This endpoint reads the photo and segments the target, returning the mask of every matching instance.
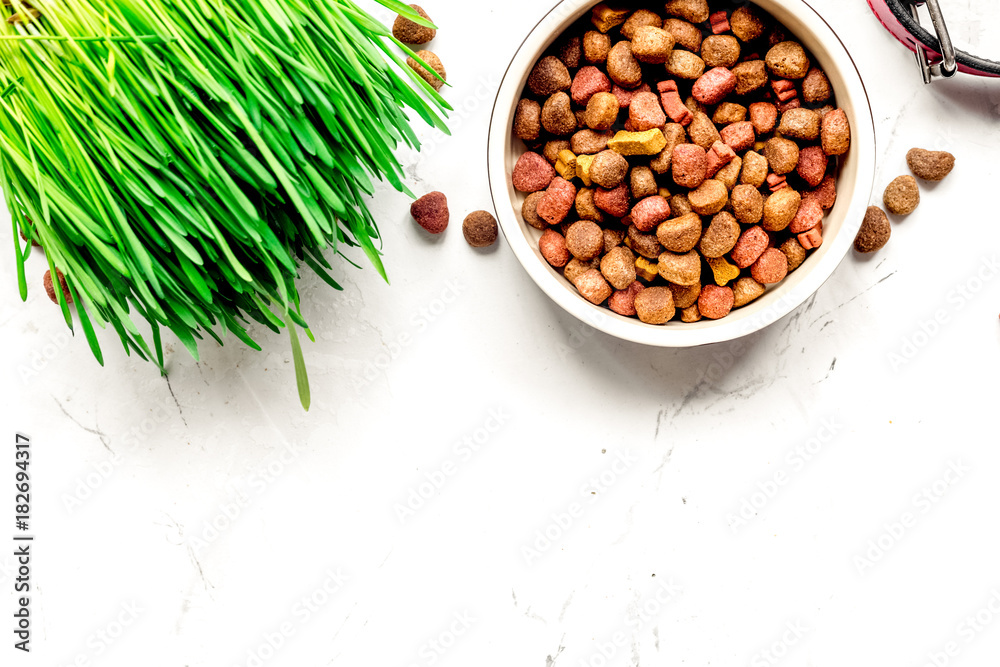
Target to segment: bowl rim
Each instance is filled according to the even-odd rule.
[[[490,193],[503,234],[522,267],[545,294],[574,317],[612,336],[646,345],[664,347],[690,347],[732,340],[760,330],[788,315],[808,300],[831,276],[849,252],[862,221],[874,188],[876,145],[873,110],[861,73],[846,46],[827,21],[805,0],[753,0],[772,15],[775,7],[795,16],[810,31],[840,72],[846,93],[854,110],[850,158],[857,165],[852,194],[840,229],[833,240],[824,239],[825,253],[797,282],[773,286],[760,299],[756,311],[749,315],[712,321],[702,320],[701,326],[671,322],[666,326],[652,325],[618,315],[604,306],[592,304],[567,287],[568,283],[542,260],[524,232],[523,224],[511,200],[505,157],[511,141],[513,112],[531,66],[559,34],[597,4],[599,0],[559,0],[529,31],[515,52],[503,75],[491,113],[487,144],[487,168]]]

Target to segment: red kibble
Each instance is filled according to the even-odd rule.
[[[753,279],[762,284],[772,284],[777,283],[784,279],[788,272],[788,267],[787,256],[779,249],[772,247],[765,250],[752,266],[751,273]]]
[[[435,234],[442,233],[447,228],[450,216],[446,197],[443,193],[437,191],[426,194],[412,203],[410,209],[411,215],[420,226],[430,233]]]
[[[802,201],[795,216],[789,226],[790,233],[799,234],[807,231],[820,224],[823,218],[823,212],[821,206],[813,197]]]
[[[648,232],[670,217],[671,213],[670,207],[668,201],[663,197],[657,195],[653,195],[640,200],[632,209],[630,216],[636,228],[643,232]]]
[[[727,32],[731,29],[726,11],[720,10],[710,15],[709,20],[713,34],[721,34]]]
[[[730,146],[720,141],[716,141],[706,155],[706,163],[707,167],[706,174],[707,178],[711,178],[720,170],[731,162],[736,158],[736,154]]]
[[[570,258],[570,253],[567,247],[565,239],[562,235],[551,229],[547,229],[542,234],[539,240],[539,249],[543,257],[551,265],[558,268],[566,265]]]
[[[560,177],[556,177],[552,181],[537,204],[537,215],[551,225],[556,225],[562,222],[574,206],[577,188],[568,181]]]
[[[762,227],[756,225],[745,230],[741,235],[731,252],[731,256],[735,264],[741,269],[752,265],[768,247],[770,240],[769,235]]]
[[[698,101],[708,105],[718,104],[736,89],[736,77],[729,69],[722,67],[715,67],[702,74],[696,81],[692,88],[692,96]]]
[[[787,179],[785,175],[780,175],[772,173],[767,176],[766,181],[770,191],[773,193],[787,186]]]
[[[680,186],[691,189],[697,188],[705,180],[707,173],[707,156],[705,150],[699,146],[692,144],[681,144],[674,148],[671,163],[674,181]]]
[[[804,233],[798,234],[797,238],[801,246],[807,250],[817,248],[823,243],[822,231],[823,227],[822,222]]]
[[[573,80],[570,92],[572,99],[577,105],[586,106],[592,96],[599,92],[611,92],[612,86],[610,79],[595,66],[586,66],[579,70]]]
[[[799,161],[796,169],[798,174],[812,187],[818,187],[823,180],[828,166],[828,158],[820,146],[808,146],[800,150]]]
[[[776,79],[771,82],[771,85],[774,96],[781,102],[785,102],[797,96],[795,85],[792,81],[780,79]]]
[[[661,106],[659,98],[655,93],[642,91],[635,94],[632,99],[629,106],[629,117],[626,127],[626,131],[644,131],[655,128],[662,128],[666,123],[666,115]],[[628,130],[629,125],[634,129]]]
[[[611,190],[608,190],[604,188],[598,187],[594,194],[594,202],[597,207],[612,216],[618,218],[622,218],[629,214],[629,208],[630,200],[628,187],[624,183]]]
[[[657,87],[661,97],[661,103],[663,108],[672,121],[687,126],[693,121],[693,115],[680,98],[676,82],[672,80],[668,80],[658,83]]]
[[[637,280],[624,290],[617,291],[609,298],[608,303],[609,308],[616,313],[628,317],[632,317],[637,314],[634,306],[635,296],[644,289],[644,285]]]
[[[738,121],[722,128],[720,132],[723,142],[729,146],[733,151],[742,151],[750,149],[756,141],[756,137],[753,125],[750,121]]]
[[[733,290],[728,287],[723,287],[716,285],[710,284],[704,286],[698,299],[698,308],[702,316],[709,319],[720,319],[728,315],[731,311],[735,302],[735,296]]]
[[[639,87],[632,90],[628,90],[614,84],[611,92],[618,99],[620,109],[628,108],[636,95],[641,92],[652,92],[648,83],[644,83]]]
[[[544,190],[556,175],[554,167],[540,154],[529,151],[521,155],[514,167],[512,175],[513,186],[519,191],[529,193]]]
[[[782,113],[792,109],[801,108],[801,101],[797,97],[791,99],[786,102],[780,102],[777,106],[778,111]]]
[[[751,103],[748,109],[750,121],[758,135],[770,133],[774,128],[777,121],[778,110],[776,106],[770,103],[764,102]]]

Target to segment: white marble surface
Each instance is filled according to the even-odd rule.
[[[892,242],[873,258],[848,257],[817,295],[787,318],[744,340],[695,350],[660,350],[619,342],[570,319],[532,284],[503,243],[484,253],[467,248],[458,226],[466,211],[489,207],[484,154],[491,96],[525,26],[533,24],[549,3],[428,0],[424,4],[442,27],[432,47],[446,62],[457,112],[448,141],[427,132],[428,154],[406,156],[411,188],[447,192],[454,224],[442,238],[431,239],[409,221],[405,197],[384,191],[373,204],[384,234],[392,287],[380,283],[374,271],[336,267],[346,291],[336,294],[311,277],[303,279],[305,312],[319,339],[305,348],[315,399],[308,415],[299,408],[287,339],[260,333],[266,352],[205,346],[200,364],[172,345],[169,383],[150,365],[123,357],[113,336],[103,335],[108,367],[99,369],[82,338],[71,339],[41,288],[42,259],[32,259],[30,300],[19,302],[9,238],[2,247],[3,428],[29,433],[34,441],[34,652],[16,655],[6,626],[2,664],[131,666],[342,665],[772,665],[982,665],[1000,653],[1000,549],[994,513],[1000,502],[996,417],[1000,298],[996,202],[1000,84],[965,78],[924,87],[909,55],[883,33],[863,2],[813,0],[859,62],[878,123],[878,190],[905,169],[904,152],[913,145],[949,149],[959,161],[951,178],[925,190],[918,212],[894,224]],[[6,625],[12,626],[13,547],[1,549]],[[13,495],[13,445],[0,475],[8,504]]]

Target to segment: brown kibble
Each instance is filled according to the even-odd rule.
[[[666,64],[666,68],[670,75],[681,79],[694,80],[700,77],[705,72],[705,62],[697,55],[688,51],[674,49],[670,54]]]
[[[519,101],[515,115],[514,126],[514,134],[520,139],[527,142],[538,140],[541,130],[541,122],[540,118],[541,110],[541,105],[536,101],[525,98]]]
[[[598,132],[588,129],[584,129],[579,131],[572,135],[570,142],[572,153],[579,155],[593,155],[607,149],[608,142],[613,135],[610,131],[602,132]]]
[[[571,135],[577,128],[577,120],[571,108],[571,100],[568,94],[564,92],[557,92],[549,97],[542,108],[541,117],[541,123],[545,130],[552,134],[559,136]]]
[[[581,188],[578,192],[575,201],[575,207],[577,214],[581,220],[588,220],[600,223],[604,222],[604,214],[597,207],[594,202],[594,190],[591,188]]]
[[[730,35],[711,35],[703,39],[701,51],[701,56],[708,68],[720,67],[731,68],[739,61],[741,50],[738,40]]]
[[[655,157],[650,161],[650,168],[658,174],[663,174],[670,171],[671,167],[673,151],[677,146],[686,142],[686,132],[683,126],[678,123],[667,123],[663,128],[662,132],[667,143],[663,150]]]
[[[594,183],[607,189],[612,189],[623,183],[629,169],[629,164],[627,160],[615,151],[605,150],[597,154],[590,168],[590,177]]]
[[[634,56],[632,51],[631,42],[621,41],[614,45],[607,56],[607,74],[616,83],[624,88],[633,88],[639,85],[642,79],[642,71],[639,63]]]
[[[955,158],[952,154],[944,151],[930,151],[919,148],[913,148],[907,154],[907,163],[910,169],[918,178],[928,181],[939,181],[946,177],[954,168]]]
[[[675,18],[668,18],[664,23],[664,29],[671,33],[675,41],[675,48],[680,47],[694,53],[700,52],[702,40],[702,32],[698,27],[689,22]]]
[[[689,201],[686,194],[677,194],[669,198],[669,204],[673,215],[678,216],[693,212]]]
[[[768,76],[765,64],[763,60],[752,60],[737,64],[737,65],[731,69],[736,79],[736,89],[735,91],[737,95],[746,95],[762,88],[768,81]]]
[[[625,22],[622,26],[620,31],[623,37],[633,41],[637,30],[641,27],[648,26],[659,28],[663,28],[663,21],[661,17],[653,11],[646,9],[639,9],[634,12]]]
[[[909,175],[902,175],[893,180],[885,190],[883,200],[886,207],[890,212],[899,215],[907,215],[913,212],[920,202],[919,188],[914,177]]]
[[[572,255],[582,261],[588,261],[599,256],[603,248],[604,235],[600,226],[591,221],[577,221],[570,226],[565,236],[567,248]]]
[[[688,198],[695,213],[702,215],[714,215],[723,209],[728,202],[729,194],[724,184],[714,179],[707,179],[697,188],[688,193]]]
[[[469,214],[463,222],[463,235],[471,247],[487,247],[493,245],[498,237],[498,228],[496,220],[492,214],[484,210],[479,210]]]
[[[601,63],[606,61],[611,48],[611,40],[609,36],[597,31],[589,31],[584,34],[583,41],[583,54],[586,61],[592,63]]]
[[[794,108],[786,111],[781,117],[778,132],[787,137],[809,141],[818,139],[820,131],[820,121],[819,116],[814,110],[803,108]]]
[[[698,308],[697,303],[687,308],[681,310],[681,321],[687,323],[693,323],[701,320],[702,316]]]
[[[891,227],[886,213],[880,208],[876,206],[869,206],[860,229],[854,241],[854,248],[861,253],[870,253],[878,250],[885,246],[891,236]]]
[[[661,245],[668,251],[676,253],[686,253],[692,250],[698,243],[702,234],[702,223],[699,215],[693,212],[661,222],[657,228],[656,235]]]
[[[697,112],[688,128],[688,134],[692,142],[708,151],[716,141],[721,141],[721,136],[718,130],[707,115],[702,112]]]
[[[604,248],[604,252],[610,252],[612,249],[621,245],[623,238],[623,232],[617,229],[603,229],[604,242],[603,246]]]
[[[738,308],[748,304],[758,298],[765,293],[766,288],[751,277],[745,276],[737,280],[733,286],[734,298],[734,307]]]
[[[43,276],[43,286],[48,296],[53,303],[59,304],[58,296],[55,289],[50,270],[46,270]],[[65,300],[68,304],[73,304],[73,299],[64,275],[59,269],[56,269],[57,278]]]
[[[764,208],[764,199],[757,187],[747,184],[741,184],[734,187],[730,197],[731,207],[734,215],[740,223],[750,225],[756,224],[762,219]]]
[[[801,195],[790,187],[784,187],[771,194],[764,203],[762,225],[765,230],[772,231],[781,231],[788,227],[797,213],[801,203]]]
[[[738,156],[733,158],[731,162],[716,173],[714,178],[724,184],[727,190],[731,190],[736,186],[742,167],[742,159]]]
[[[600,92],[592,96],[587,104],[586,115],[586,125],[590,128],[597,131],[604,131],[609,129],[614,125],[617,120],[619,109],[618,100],[612,93]]]
[[[707,0],[667,0],[665,7],[666,14],[686,20],[694,24],[703,23],[709,19],[709,9]]]
[[[558,268],[564,267],[570,259],[570,254],[566,244],[565,238],[559,233],[552,229],[546,229],[542,234],[539,240],[539,249],[544,259],[552,266]]]
[[[740,226],[734,215],[724,211],[714,216],[709,226],[704,232],[699,243],[699,251],[707,258],[719,258],[731,251],[739,239],[741,232]]]
[[[743,167],[740,178],[740,182],[751,185],[756,188],[761,187],[767,178],[769,167],[767,159],[762,155],[753,151],[749,151],[743,155]]]
[[[591,20],[593,24],[601,33],[605,33],[614,28],[624,23],[632,10],[616,7],[612,7],[602,2],[594,7],[592,11]]]
[[[572,149],[569,140],[561,139],[563,140],[554,140],[546,142],[543,148],[543,155],[547,161],[554,165],[559,159],[560,151]]]
[[[634,307],[641,322],[649,324],[664,324],[674,317],[675,311],[672,294],[669,288],[660,286],[644,288],[635,296]]]
[[[764,154],[773,172],[779,175],[787,174],[795,170],[799,159],[799,147],[793,140],[775,137],[766,142],[764,150]]]
[[[410,209],[411,215],[418,224],[431,234],[441,234],[447,228],[450,216],[446,196],[437,190],[423,196],[412,203]]]
[[[577,278],[589,270],[599,268],[599,260],[592,260],[587,263],[575,258],[571,258],[567,263],[563,269],[563,275],[570,283],[574,284]]]
[[[701,274],[701,259],[697,252],[693,250],[684,254],[677,254],[669,252],[663,252],[658,258],[658,270],[661,277],[669,282],[684,286],[690,286],[700,282]]]
[[[752,5],[744,5],[734,10],[729,20],[732,32],[737,38],[746,43],[754,40],[758,38],[764,33],[766,26],[765,16],[762,10]]]
[[[791,237],[779,246],[779,250],[786,255],[788,262],[788,271],[791,272],[798,268],[805,260],[807,256],[806,250],[799,242],[796,237]]]
[[[634,199],[639,200],[658,193],[658,187],[653,172],[649,167],[643,166],[637,166],[632,169],[630,175],[630,183],[632,195]]]
[[[629,226],[627,233],[627,242],[629,246],[633,250],[640,255],[648,259],[657,259],[663,251],[663,246],[659,243],[655,234],[643,234],[634,224]]]
[[[744,122],[747,114],[747,108],[743,105],[731,102],[723,102],[716,107],[711,120],[718,125],[727,125],[739,122]]]
[[[845,112],[839,108],[829,112],[822,118],[821,131],[821,141],[824,152],[828,155],[842,155],[850,149],[851,135],[850,125]]]
[[[803,100],[809,104],[819,104],[828,101],[832,95],[832,89],[828,79],[823,71],[815,67],[810,69],[802,83],[802,88]]]
[[[436,76],[421,65],[414,58],[410,57],[407,60],[407,65],[438,92],[444,86],[447,76],[445,69],[439,57],[431,51],[421,50],[415,54],[435,71],[440,78]]]
[[[702,291],[702,286],[699,281],[691,285],[685,286],[669,283],[668,286],[672,293],[675,306],[682,309],[690,307],[696,303]]]
[[[392,30],[393,36],[401,42],[405,44],[424,44],[433,40],[436,35],[436,29],[428,27],[422,26],[409,19],[399,15],[394,22]],[[418,15],[430,22],[432,22],[427,13],[419,6],[415,4],[408,5],[416,11]]]
[[[566,65],[568,69],[576,69],[580,67],[582,56],[582,39],[578,35],[565,41],[559,46],[558,55],[559,59]]]
[[[577,277],[574,283],[581,295],[590,302],[596,305],[600,305],[611,296],[612,290],[605,278],[600,271],[594,269],[590,269]]]
[[[667,62],[674,45],[674,39],[671,33],[657,26],[642,26],[637,28],[632,39],[632,53],[638,61],[651,64],[663,64]]]
[[[527,195],[522,205],[521,212],[523,220],[529,225],[537,229],[543,230],[548,228],[548,224],[537,214],[537,205],[539,201],[544,195],[544,191],[536,191]]]
[[[572,79],[566,66],[560,59],[554,56],[548,56],[538,61],[528,78],[528,85],[531,91],[537,96],[548,97],[558,92],[567,90],[571,87]]]
[[[777,44],[770,49],[766,55],[765,60],[768,70],[777,77],[787,79],[803,79],[809,71],[810,61],[803,48],[798,42],[790,41],[785,41]]]
[[[618,246],[609,250],[607,254],[601,259],[600,268],[601,272],[611,285],[617,290],[623,290],[627,288],[636,280],[635,257],[629,249],[623,246]]]

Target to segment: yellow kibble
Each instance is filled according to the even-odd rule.
[[[576,176],[582,179],[585,186],[589,187],[592,185],[592,181],[590,177],[590,168],[596,156],[592,155],[581,155],[576,158]]]
[[[577,157],[572,151],[564,149],[558,153],[558,158],[555,167],[556,171],[566,180],[571,180],[576,177],[577,163]]]
[[[631,13],[631,10],[617,7],[611,7],[604,3],[600,3],[592,10],[592,22],[597,29],[602,33],[606,33],[612,29],[624,23]]]
[[[624,156],[647,155],[655,155],[661,152],[667,145],[667,141],[659,127],[641,132],[633,132],[619,131],[608,143],[608,148]]]
[[[724,257],[718,258],[705,258],[714,274],[715,282],[720,286],[724,286],[739,276],[740,272],[739,268],[727,261]]]
[[[636,258],[635,264],[637,277],[638,277],[646,281],[653,281],[659,274],[658,265],[646,258],[640,256]],[[626,244],[629,245],[628,242],[631,239],[628,239]]]
[[[658,190],[658,196],[668,199],[672,196],[668,188],[660,187]]]

